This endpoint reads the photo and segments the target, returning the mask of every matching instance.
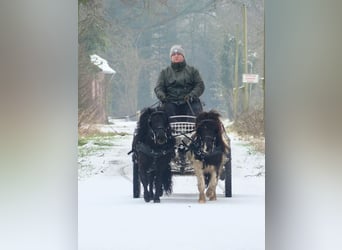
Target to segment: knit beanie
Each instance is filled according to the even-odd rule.
[[[185,52],[181,45],[173,45],[170,50],[170,57],[171,57],[173,53],[178,53],[182,54],[185,59]]]

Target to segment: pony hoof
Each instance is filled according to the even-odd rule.
[[[151,200],[149,196],[144,196],[145,203],[146,202],[150,202],[150,200]]]
[[[154,199],[154,203],[160,203],[160,199]]]
[[[213,196],[213,194],[212,190],[208,189],[206,193],[206,196],[209,198]]]
[[[205,204],[206,200],[201,200],[201,198],[198,202],[203,204],[204,202]]]

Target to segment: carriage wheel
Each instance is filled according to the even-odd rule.
[[[228,155],[229,159],[228,160],[225,164],[225,197],[232,197],[232,182],[231,167],[231,163],[232,161],[231,156],[231,152],[229,151]]]
[[[133,198],[139,198],[140,196],[140,180],[138,170],[138,165],[135,163],[133,163]]]

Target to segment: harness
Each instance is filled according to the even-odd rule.
[[[154,149],[150,147],[150,146],[146,144],[141,142],[137,142],[134,152],[141,152],[146,155],[152,157],[153,159],[151,167],[148,171],[148,173],[155,171],[157,166],[156,162],[158,158],[171,154],[174,154],[174,148],[172,147],[168,149]]]
[[[212,151],[210,152],[204,152],[201,146],[202,144],[202,139],[198,136],[194,139],[187,136],[186,136],[189,140],[190,138],[191,143],[188,145],[182,141],[182,144],[181,144],[186,152],[190,150],[192,151],[195,157],[195,159],[201,161],[203,164],[203,168],[205,168],[205,164],[210,158],[215,157],[223,153],[223,146],[221,145],[214,147]],[[215,120],[211,119],[204,119],[197,124],[196,129],[200,126],[205,122],[215,122]],[[216,137],[214,137],[212,141],[216,141]]]
[[[135,149],[135,151],[144,153],[144,154],[154,158],[159,158],[159,157],[167,155],[171,153],[172,152],[174,152],[174,148],[170,148],[166,150],[162,149],[154,149],[150,147],[150,146],[146,144],[141,142],[137,142]]]
[[[152,117],[159,114],[160,116],[160,114],[164,115],[166,113],[162,111],[156,111],[152,113],[148,119],[148,121],[147,123],[149,128],[152,133],[152,139],[156,145],[157,141],[157,137],[156,132],[158,130],[163,130],[166,135],[167,139],[171,139],[170,138],[171,135],[167,135],[170,130],[169,129],[168,127],[166,131],[164,127],[160,127],[152,128],[151,123]]]
[[[222,147],[221,145],[214,148],[212,152],[207,153],[203,151],[201,146],[201,142],[200,138],[196,138],[196,139],[191,142],[193,143],[190,143],[189,148],[194,153],[195,157],[195,159],[202,161],[203,163],[207,161],[210,158],[218,155],[222,153]]]

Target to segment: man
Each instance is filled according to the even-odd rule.
[[[203,94],[205,87],[202,79],[197,69],[187,64],[185,60],[185,52],[181,45],[173,45],[170,50],[171,65],[161,71],[157,83],[157,85],[154,90],[157,97],[163,104],[166,111],[169,115],[198,115],[202,110],[202,106],[199,97]]]

